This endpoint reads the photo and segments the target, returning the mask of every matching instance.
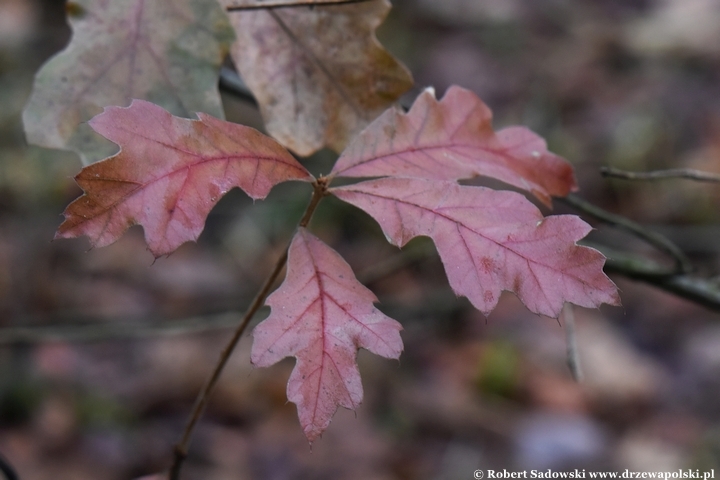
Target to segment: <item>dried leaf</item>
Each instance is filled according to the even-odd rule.
[[[44,65],[37,75],[33,93],[23,115],[28,142],[41,146],[77,151],[85,164],[104,158],[116,151],[115,147],[94,133],[85,122],[102,111],[103,107],[112,105],[127,106],[133,98],[149,100],[180,116],[189,117],[196,112],[205,112],[222,119],[223,113],[217,88],[219,67],[233,38],[233,32],[221,7],[214,0],[177,0],[169,1],[125,0],[121,1],[99,0],[76,0],[68,3],[67,9],[73,33],[71,44]]]
[[[312,180],[312,176],[279,144],[251,128],[219,120],[205,114],[198,114],[199,120],[189,120],[173,116],[159,106],[137,99],[128,108],[110,107],[89,122],[93,129],[122,148],[114,157],[85,167],[75,178],[85,194],[67,207],[64,220],[55,238],[88,236],[94,248],[114,243],[133,224],[143,225],[149,249],[156,256],[169,254],[184,242],[196,240],[202,231],[207,215],[220,198],[233,187],[238,186],[254,199],[264,198],[273,186],[287,180]]]
[[[389,0],[373,0],[346,5],[282,8],[263,10],[230,11],[230,17],[238,38],[230,51],[240,74],[258,100],[268,132],[281,143],[299,155],[306,156],[326,146],[340,152],[349,140],[413,85],[408,70],[380,45],[374,33],[390,8]],[[256,0],[237,1],[221,0],[226,5],[256,6],[262,3]]]
[[[326,429],[338,406],[354,410],[362,402],[363,390],[356,360],[357,349],[362,348],[387,358],[398,358],[402,350],[402,343],[399,333],[401,325],[372,306],[378,300],[373,293],[357,281],[349,265],[333,250],[304,229],[300,229],[292,241],[289,251],[287,276],[283,284],[268,298],[267,303],[272,309],[270,316],[256,327],[253,333],[252,362],[257,366],[269,366],[288,356],[296,356],[297,362],[289,380],[287,390],[288,399],[297,405],[300,422],[308,439],[312,442]]]
[[[461,186],[453,182],[432,181],[419,179],[385,178],[332,189],[335,196],[364,210],[378,222],[391,243],[401,247],[415,236],[430,236],[435,243],[445,268],[451,286],[456,294],[468,297],[472,304],[486,315],[496,306],[502,290],[514,291],[531,311],[553,317],[558,317],[565,302],[593,308],[603,303],[619,305],[616,286],[603,274],[604,257],[597,251],[574,243],[589,232],[591,227],[577,217],[568,215],[543,217],[539,210],[523,196],[515,192],[497,191],[482,187]]]
[[[450,180],[468,178],[479,175],[489,176],[531,192],[549,206],[551,196],[564,196],[577,189],[572,166],[562,158],[549,152],[543,139],[524,127],[510,127],[495,133],[491,126],[492,114],[489,108],[471,91],[453,85],[440,101],[436,100],[433,89],[429,89],[421,94],[407,115],[395,109],[388,110],[354,139],[338,160],[331,175],[350,177],[369,177],[390,176]]]

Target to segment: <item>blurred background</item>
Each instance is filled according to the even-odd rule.
[[[183,475],[188,479],[469,479],[475,469],[567,469],[652,471],[682,468],[720,469],[720,314],[648,285],[613,276],[621,291],[623,308],[574,309],[583,383],[575,383],[566,364],[566,340],[562,322],[533,315],[508,293],[488,320],[452,293],[430,242],[414,240],[401,258],[368,216],[329,198],[318,211],[311,230],[339,251],[380,298],[380,309],[403,323],[405,351],[399,363],[359,352],[366,400],[356,413],[340,409],[322,439],[309,446],[298,423],[294,405],[286,402],[285,385],[293,360],[265,369],[253,369],[249,362],[250,336],[244,336],[221,380],[195,436]],[[282,185],[256,205],[235,189],[213,211],[201,239],[154,263],[136,227],[111,247],[88,251],[87,240],[51,241],[65,205],[81,193],[71,178],[81,167],[75,155],[27,146],[19,119],[37,68],[69,40],[62,0],[0,0],[0,451],[25,480],[109,480],[133,478],[166,469],[190,408],[239,316],[286,245],[311,193],[307,185]],[[600,165],[641,171],[682,166],[720,173],[720,2],[709,0],[398,0],[378,36],[412,70],[418,89],[433,84],[440,95],[452,83],[472,89],[495,111],[495,125],[525,124],[548,139],[551,149],[576,165],[582,198],[662,232],[684,249],[705,277],[718,273],[720,185],[677,180],[633,183],[601,178]],[[635,239],[586,218],[595,226],[594,241],[643,254],[651,252]],[[224,102],[229,120],[263,128],[256,108],[226,93]],[[335,156],[323,151],[306,163],[313,174],[328,173]],[[558,203],[557,213],[574,212]]]

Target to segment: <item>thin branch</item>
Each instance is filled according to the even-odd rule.
[[[227,312],[213,315],[203,315],[159,323],[150,323],[155,319],[147,319],[143,322],[139,319],[129,322],[100,322],[75,325],[60,325],[21,327],[8,327],[0,329],[0,345],[26,344],[57,341],[74,342],[92,342],[121,339],[144,338],[162,335],[167,336],[206,332],[231,328],[237,325],[238,312]]]
[[[682,168],[652,171],[646,172],[633,172],[621,170],[613,167],[600,167],[601,176],[629,180],[640,180],[644,181],[651,180],[659,180],[675,178],[679,178],[707,182],[720,182],[720,174],[717,174],[690,169]]]
[[[231,6],[225,7],[228,12],[238,11],[285,8],[307,7],[332,6],[367,2],[372,0],[297,0],[293,1],[273,0],[269,0],[264,2],[259,2],[255,4]]]
[[[641,225],[625,217],[609,212],[586,201],[574,195],[568,195],[568,197],[558,199],[575,208],[604,222],[626,231],[642,239],[653,246],[669,255],[675,260],[676,268],[671,274],[680,273],[690,273],[693,269],[691,262],[682,250],[666,237],[656,232],[647,229]]]
[[[574,380],[579,383],[583,380],[583,374],[580,361],[576,335],[574,311],[571,303],[565,303],[563,310],[563,323],[565,328],[566,340],[567,364]]]
[[[605,272],[619,274],[631,279],[641,281],[701,305],[713,311],[720,312],[720,280],[711,278],[709,279],[687,274],[673,274],[664,266],[635,254],[622,252],[587,242],[583,244],[599,249],[607,258],[605,265]]]
[[[219,87],[224,91],[228,92],[242,100],[256,106],[258,105],[257,101],[252,93],[245,83],[240,77],[237,72],[230,68],[225,66],[221,68],[220,73]]]
[[[234,333],[222,352],[214,370],[204,387],[199,393],[180,440],[173,449],[173,461],[169,471],[169,480],[179,480],[180,470],[187,455],[189,443],[196,424],[200,418],[208,402],[210,396],[225,366],[238,342],[254,315],[263,304],[272,287],[284,268],[288,257],[287,247],[284,252],[278,260],[273,270],[251,304]],[[314,191],[308,207],[299,223],[299,227],[306,227],[319,203],[327,193],[327,180],[322,177],[314,182]]]
[[[428,257],[430,253],[431,249],[427,248],[414,248],[403,250],[385,261],[378,263],[366,268],[356,275],[358,279],[364,285],[370,285],[410,266]]]
[[[3,474],[6,480],[20,480],[18,475],[10,463],[0,454],[0,470]]]

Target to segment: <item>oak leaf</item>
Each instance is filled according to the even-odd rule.
[[[402,350],[402,343],[399,333],[401,325],[372,306],[378,300],[373,293],[357,281],[350,267],[336,252],[301,227],[290,245],[286,280],[266,301],[272,310],[270,316],[256,327],[253,333],[252,361],[255,366],[269,366],[288,356],[296,356],[297,362],[288,382],[287,391],[288,399],[297,405],[300,422],[307,438],[312,442],[326,429],[338,406],[354,410],[362,402],[363,390],[355,356],[360,347],[387,358],[398,358]]]
[[[256,0],[222,0],[224,6],[251,9],[230,11],[229,15],[238,39],[231,48],[231,55],[240,74],[258,101],[268,132],[281,143],[299,155],[306,156],[326,146],[340,153],[349,140],[412,86],[412,78],[407,69],[382,47],[375,36],[375,31],[390,9],[389,0],[372,0],[344,5],[258,9],[266,3]]]
[[[207,215],[223,194],[237,185],[253,199],[264,198],[275,184],[289,180],[312,181],[312,176],[277,142],[249,127],[223,121],[202,113],[198,114],[199,121],[176,117],[156,105],[136,99],[129,107],[107,107],[104,112],[91,120],[90,127],[121,147],[121,151],[112,157],[83,168],[75,178],[85,193],[66,208],[64,221],[59,228],[55,238],[88,236],[93,247],[104,246],[114,242],[132,225],[139,224],[144,227],[146,240],[150,250],[156,257],[170,253],[184,242],[196,240],[202,231]]]
[[[562,158],[549,152],[543,139],[524,127],[514,126],[495,132],[492,127],[492,114],[489,108],[471,91],[453,85],[439,102],[432,89],[426,89],[416,100],[408,114],[391,108],[371,124],[353,140],[335,164],[331,175],[349,177],[372,177],[389,176],[449,180],[457,180],[481,175],[494,178],[532,193],[548,206],[551,196],[564,196],[577,189],[572,166]]]
[[[127,106],[133,98],[149,100],[180,116],[189,117],[196,112],[205,112],[222,119],[223,112],[217,88],[220,64],[226,55],[234,36],[223,10],[214,0],[184,0],[162,1],[136,0],[73,0],[66,5],[73,36],[68,46],[44,65],[36,76],[33,93],[23,115],[26,134],[29,142],[40,146],[77,151],[85,164],[107,157],[115,151],[114,146],[92,132],[86,122],[108,105]]]
[[[597,250],[575,244],[590,231],[591,227],[577,217],[569,215],[543,217],[540,211],[521,194],[507,191],[497,191],[483,187],[461,186],[454,182],[404,178],[381,178],[330,190],[337,197],[362,209],[377,221],[390,242],[400,247],[416,236],[427,236],[433,239],[445,268],[450,285],[456,294],[466,296],[474,306],[487,315],[496,305],[502,290],[513,291],[532,312],[554,317],[558,316],[565,302],[592,308],[604,303],[618,306],[619,300],[616,287],[603,272],[604,257]]]

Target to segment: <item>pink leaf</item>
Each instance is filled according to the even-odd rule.
[[[454,182],[433,181],[418,179],[385,178],[332,189],[335,196],[364,210],[379,222],[389,241],[400,247],[416,236],[429,236],[434,240],[452,288],[457,294],[468,297],[472,304],[486,315],[496,306],[502,290],[514,291],[531,311],[557,318],[565,301],[588,307],[597,307],[603,303],[619,305],[617,289],[602,271],[604,257],[598,251],[575,244],[592,229],[578,217],[566,215],[543,218],[539,210],[520,194],[493,190],[482,187],[461,186]]]
[[[402,350],[402,343],[399,332],[402,328],[399,323],[386,316],[372,305],[378,300],[373,293],[357,281],[349,265],[333,250],[305,230],[301,228],[291,243],[286,278],[282,286],[268,298],[267,303],[272,309],[270,316],[255,328],[253,335],[252,362],[257,366],[269,366],[288,356],[295,356],[298,360],[288,382],[287,393],[288,399],[297,405],[300,422],[308,439],[312,442],[325,430],[338,406],[354,410],[362,401],[363,391],[356,360],[357,349],[363,348],[387,358],[398,358]]]
[[[388,110],[359,134],[343,153],[335,165],[331,175],[350,177],[373,177],[388,176],[454,180],[482,175],[491,177],[531,192],[544,203],[550,205],[550,196],[564,196],[577,189],[572,166],[562,158],[549,152],[543,139],[524,127],[510,127],[495,133],[491,126],[492,115],[490,109],[471,91],[453,85],[439,102],[435,98],[434,91],[428,89],[419,96],[407,115],[395,109]]]
[[[110,107],[90,121],[91,128],[122,147],[117,155],[84,168],[75,178],[85,194],[69,205],[64,214],[66,219],[59,228],[55,238],[88,236],[93,247],[105,246],[117,240],[128,227],[137,224],[143,225],[148,246],[155,256],[169,254],[184,242],[196,240],[202,231],[207,215],[220,198],[233,187],[238,186],[254,199],[264,198],[275,184],[289,180],[312,180],[312,176],[279,144],[251,128],[223,121],[205,114],[198,114],[199,120],[191,120],[175,117],[156,105],[136,99],[129,108]]]

